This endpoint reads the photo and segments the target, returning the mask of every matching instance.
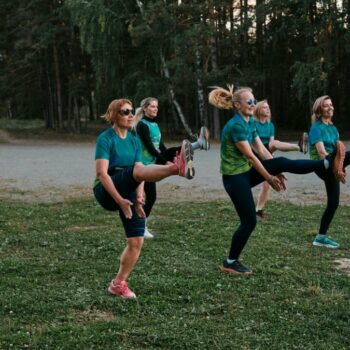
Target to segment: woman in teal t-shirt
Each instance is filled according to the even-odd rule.
[[[216,87],[209,95],[209,102],[218,108],[229,109],[234,109],[235,115],[226,123],[221,136],[221,170],[224,187],[230,198],[240,219],[240,223],[232,238],[228,258],[223,261],[220,271],[235,274],[251,275],[252,270],[241,263],[238,259],[257,223],[254,200],[251,188],[266,180],[276,192],[285,189],[283,171],[299,174],[305,174],[319,170],[328,169],[328,171],[337,173],[342,165],[342,148],[334,159],[326,159],[318,161],[308,160],[293,160],[283,157],[272,158],[271,154],[263,145],[257,133],[255,122],[252,116],[257,102],[250,88],[240,88],[234,91],[231,86],[228,90]],[[253,146],[258,156],[253,153]]]
[[[145,165],[150,164],[165,164],[168,162],[172,162],[177,152],[180,152],[180,147],[173,147],[167,148],[163,142],[160,128],[157,121],[158,109],[158,100],[153,97],[147,97],[141,101],[140,106],[136,111],[135,117],[136,121],[136,129],[137,135],[141,142],[141,153],[142,161]],[[157,198],[156,182],[145,182],[144,186],[145,198],[145,202],[144,209],[147,220],[150,215]],[[209,150],[209,132],[207,128],[203,126],[200,131],[200,135],[195,142],[191,143],[191,150],[194,151],[198,149]],[[146,220],[145,234],[144,238],[153,238],[153,234],[148,229]]]
[[[313,106],[312,113],[312,125],[309,133],[310,151],[310,159],[323,159],[336,151],[337,143],[339,140],[339,133],[336,127],[333,123],[334,108],[331,100],[329,96],[325,95],[317,98]],[[322,216],[318,235],[316,237],[313,242],[313,246],[322,246],[330,248],[338,248],[340,244],[330,239],[327,235],[328,229],[332,221],[339,204],[340,190],[340,182],[345,183],[346,174],[345,167],[350,164],[350,151],[344,153],[344,166],[336,177],[334,175],[324,171],[319,171],[315,173],[324,181],[327,194],[327,206]]]
[[[112,126],[101,133],[97,138],[95,155],[96,177],[93,190],[96,200],[105,210],[118,211],[124,228],[127,240],[127,244],[121,256],[118,273],[109,285],[108,290],[111,294],[127,299],[136,297],[135,293],[128,288],[127,280],[139,257],[144,240],[145,214],[142,207],[144,203],[143,194],[143,181],[157,182],[171,175],[178,175],[188,178],[192,178],[194,173],[190,142],[184,140],[180,151],[173,163],[165,165],[154,165],[144,166],[141,161],[140,145],[136,136],[129,131],[134,123],[134,113],[131,101],[127,99],[119,99],[111,102],[104,117]]]
[[[289,143],[280,141],[275,139],[275,128],[273,123],[271,120],[271,113],[269,105],[266,99],[262,101],[259,101],[255,107],[254,113],[254,117],[256,121],[256,126],[258,134],[264,146],[273,154],[276,150],[284,152],[295,151],[299,151],[306,154],[308,150],[308,133],[303,133],[300,139],[298,144]],[[256,211],[257,215],[263,219],[267,217],[264,211],[264,207],[268,198],[269,193],[270,189],[270,185],[266,182],[263,183],[257,200]]]

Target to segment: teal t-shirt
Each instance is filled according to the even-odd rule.
[[[254,119],[250,115],[248,122],[239,114],[235,114],[226,124],[221,135],[221,161],[220,172],[224,175],[234,175],[249,171],[251,165],[247,159],[238,149],[235,144],[236,142],[243,141],[248,141],[251,145],[257,136],[258,136]]]
[[[109,160],[109,168],[118,167],[128,167],[132,166],[137,162],[141,162],[141,158],[140,145],[137,137],[128,131],[126,137],[123,139],[117,134],[113,128],[108,128],[99,135],[96,142],[95,159],[104,159]],[[94,186],[100,181],[95,178]]]
[[[149,130],[149,134],[153,145],[156,150],[159,150],[159,147],[161,139],[161,132],[157,122],[152,122],[143,118],[139,121],[139,123],[143,123],[147,125]],[[156,162],[156,157],[150,154],[150,153],[145,146],[140,138],[139,139],[141,146],[141,161],[146,165],[151,164],[155,164]]]
[[[275,130],[274,125],[271,121],[261,122],[257,120],[256,121],[256,126],[257,132],[263,144],[266,146],[269,144],[270,138],[275,136]]]
[[[309,135],[310,151],[309,151],[311,159],[316,160],[321,159],[318,153],[315,145],[319,142],[323,142],[325,149],[327,153],[331,153],[335,151],[336,147],[336,143],[339,139],[339,133],[336,127],[332,124],[326,124],[321,121],[320,119],[313,123],[310,129]]]

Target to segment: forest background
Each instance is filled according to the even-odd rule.
[[[220,112],[208,105],[207,96],[211,86],[231,84],[252,87],[257,99],[269,99],[274,121],[281,130],[306,130],[310,124],[310,109],[315,97],[329,93],[336,108],[336,124],[340,130],[348,130],[350,123],[346,113],[350,108],[349,90],[350,46],[350,0],[339,1],[225,0],[41,0],[0,0],[0,117],[12,119],[41,119],[46,128],[59,132],[84,133],[88,124],[98,123],[99,116],[105,112],[110,101],[116,98],[129,97],[136,107],[144,97],[155,96],[160,100],[160,123],[164,134],[191,133],[203,124],[209,127],[214,138],[218,138],[223,124],[230,116],[229,112]]]

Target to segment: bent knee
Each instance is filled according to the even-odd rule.
[[[134,165],[133,172],[133,178],[138,182],[142,182],[143,180],[141,174],[141,172],[144,167],[145,166],[141,163],[137,163]]]
[[[128,238],[127,242],[129,249],[140,251],[142,247],[144,242],[144,238],[142,237],[130,237],[132,238]]]

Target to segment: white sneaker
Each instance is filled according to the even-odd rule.
[[[202,150],[209,150],[210,146],[209,139],[209,131],[204,125],[200,130],[200,134],[198,139],[197,142],[199,143],[201,151]]]
[[[144,236],[145,239],[149,239],[154,238],[154,235],[149,231],[147,227],[145,227]]]

